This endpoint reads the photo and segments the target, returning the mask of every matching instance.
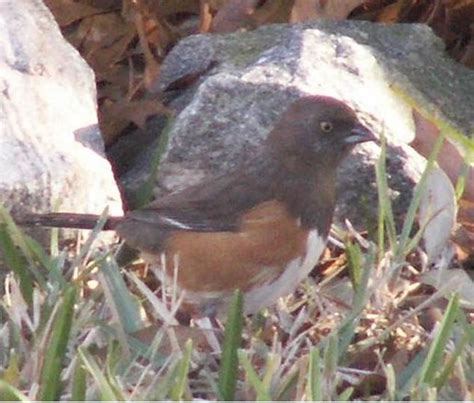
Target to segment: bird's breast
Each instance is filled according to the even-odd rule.
[[[256,206],[245,213],[242,217],[238,231],[210,232],[176,231],[170,235],[165,245],[163,257],[159,263],[171,279],[177,273],[177,281],[180,288],[185,291],[188,301],[201,305],[206,305],[207,301],[226,304],[226,300],[236,288],[244,292],[245,308],[246,313],[252,313],[275,302],[279,297],[292,292],[300,281],[305,277],[317,262],[325,243],[325,235],[321,235],[317,228],[309,229],[302,226],[300,217],[292,216],[284,204],[275,200],[270,200]]]

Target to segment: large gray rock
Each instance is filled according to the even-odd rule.
[[[436,110],[437,114],[466,134],[471,129],[474,118],[474,73],[450,60],[443,52],[443,44],[426,25],[382,25],[363,22],[339,22],[323,22],[299,25],[272,25],[250,32],[225,35],[199,35],[186,38],[175,47],[163,64],[157,89],[164,91],[175,90],[184,81],[199,77],[192,87],[178,93],[171,103],[181,110],[170,133],[170,141],[160,166],[156,192],[157,196],[199,181],[210,175],[233,168],[240,161],[245,159],[248,150],[258,145],[271,129],[279,113],[303,93],[330,95],[345,101],[358,111],[362,118],[378,133],[383,131],[389,139],[388,166],[389,183],[395,211],[400,221],[411,197],[411,191],[426,161],[407,145],[414,137],[414,127],[411,107],[405,101],[410,98],[423,105],[426,110]],[[378,156],[378,146],[367,144],[358,147],[340,170],[339,185],[341,196],[337,211],[339,222],[347,217],[360,226],[366,226],[376,218],[377,199],[373,164]]]
[[[98,126],[95,83],[92,71],[74,48],[64,40],[52,15],[40,0],[2,0],[0,4],[0,202],[19,216],[26,212],[42,212],[59,211],[99,213],[108,205],[111,214],[122,215],[121,200],[109,162],[104,158],[104,147]]]

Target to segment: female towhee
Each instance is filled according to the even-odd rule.
[[[219,176],[156,200],[144,208],[129,212],[123,217],[110,217],[105,229],[113,229],[131,246],[139,250],[146,261],[160,266],[171,277],[177,264],[177,281],[179,288],[185,292],[185,301],[192,306],[196,316],[214,315],[224,309],[235,288],[243,291],[245,313],[254,313],[273,303],[280,297],[292,292],[316,265],[326,243],[336,202],[336,170],[343,157],[358,143],[375,140],[374,134],[360,123],[352,109],[342,102],[326,96],[305,96],[289,106],[254,157],[245,161],[233,172]],[[89,228],[94,226],[98,216],[61,213],[29,216],[23,223],[38,225]]]

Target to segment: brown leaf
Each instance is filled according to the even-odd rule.
[[[459,209],[457,215],[457,220],[463,227],[457,229],[453,237],[453,241],[461,248],[462,254],[473,255],[474,249],[474,168],[469,165],[465,185],[464,192],[459,203]],[[439,130],[434,123],[425,118],[416,111],[413,112],[415,127],[415,139],[410,145],[422,155],[428,158],[439,134]],[[445,140],[437,159],[438,164],[448,176],[452,183],[456,183],[463,167],[464,161],[462,156],[456,147],[447,140]],[[466,255],[461,258],[466,259]]]
[[[205,33],[210,31],[212,22],[212,13],[211,13],[209,0],[200,0],[200,14],[199,12],[200,17],[199,32],[201,33]]]
[[[146,88],[153,88],[158,79],[160,70],[160,66],[154,56],[152,51],[151,51],[146,33],[145,22],[140,14],[135,15],[135,22],[141,46],[145,59],[146,64],[145,65],[144,80]]]
[[[157,2],[148,0],[135,0],[133,4],[134,5],[134,9],[130,11],[131,19],[134,20],[138,29],[138,24],[142,24],[142,36],[140,42],[143,49],[145,52],[144,44],[144,40],[155,48],[157,53],[160,58],[164,57],[167,49],[179,39],[179,36],[176,31],[166,19],[162,12],[162,11]]]
[[[258,0],[228,0],[218,11],[212,22],[210,31],[217,33],[235,32],[237,30],[254,28],[254,24],[251,17],[258,3]]]
[[[122,36],[117,36],[114,43],[106,45],[105,42],[97,43],[95,47],[90,48],[86,58],[93,68],[99,81],[104,79],[110,82],[109,77],[111,73],[111,69],[115,69],[116,64],[127,57],[127,51],[131,43],[137,35],[134,30],[131,29]]]
[[[149,9],[156,13],[160,13],[163,17],[167,17],[174,16],[177,14],[199,14],[199,0],[162,0],[158,1],[154,0],[149,0],[146,2]]]
[[[252,16],[256,26],[273,23],[285,23],[289,21],[290,15],[293,5],[293,1],[289,0],[273,0],[271,1],[266,1],[262,6],[258,8]]]
[[[290,22],[299,22],[316,20],[320,19],[329,20],[343,20],[347,18],[350,13],[364,2],[364,0],[295,0],[291,13]]]
[[[393,23],[401,21],[401,16],[404,11],[406,7],[407,2],[404,0],[399,0],[387,6],[379,13],[376,19],[377,22],[386,23]]]
[[[66,27],[75,22],[83,19],[84,18],[103,13],[103,9],[99,9],[82,3],[65,0],[45,0],[45,3],[51,11],[60,27]]]
[[[439,133],[437,126],[415,110],[413,112],[415,127],[415,138],[411,145],[418,152],[428,159]],[[464,160],[457,148],[447,140],[445,140],[439,153],[437,161],[440,166],[447,174],[453,184],[455,184],[461,172]],[[474,202],[474,170],[471,166],[467,179],[463,197]]]
[[[462,262],[468,262],[472,260],[473,253],[474,249],[474,232],[469,230],[464,226],[460,226],[453,235],[452,239],[455,244],[457,251],[457,258]]]
[[[315,20],[320,18],[320,10],[321,12],[320,0],[295,0],[291,12],[289,22],[294,23]]]
[[[457,252],[459,260],[464,261],[474,256],[474,202],[463,199],[459,200],[459,209],[457,219],[461,226],[459,226],[453,236],[453,240],[458,248]]]
[[[77,40],[83,39],[80,44],[75,43],[79,48],[83,56],[95,70],[96,74],[100,74],[102,70],[106,69],[111,65],[123,58],[123,54],[135,35],[133,27],[125,21],[116,13],[104,13],[106,14],[97,15],[83,20],[77,34],[78,36]]]
[[[106,144],[111,144],[122,132],[128,125],[132,122],[138,126],[143,128],[148,118],[155,115],[163,113],[171,113],[168,109],[159,102],[152,100],[140,100],[128,102],[124,100],[114,103],[107,103],[101,108],[100,121],[100,127]]]
[[[474,0],[444,0],[443,3],[446,8],[447,19],[447,23],[450,29],[456,32],[460,33],[469,34],[471,30],[474,23]]]

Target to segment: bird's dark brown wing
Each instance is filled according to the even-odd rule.
[[[238,231],[242,214],[258,204],[272,198],[272,187],[268,181],[262,181],[258,178],[266,168],[262,165],[259,169],[242,168],[229,175],[223,175],[200,184],[187,188],[182,191],[165,196],[145,207],[128,213],[124,221],[117,226],[116,231],[122,236],[134,247],[152,252],[160,251],[166,239],[171,231],[217,232]]]

